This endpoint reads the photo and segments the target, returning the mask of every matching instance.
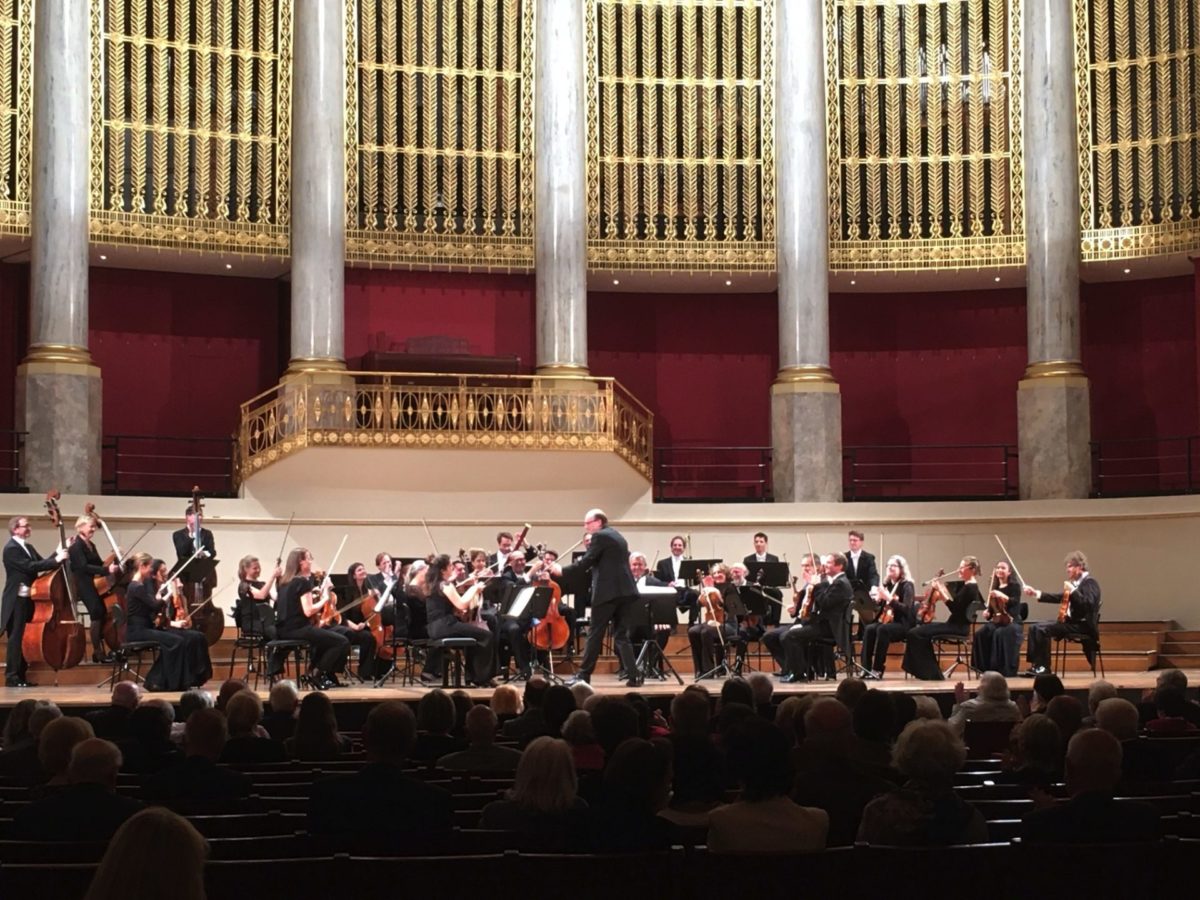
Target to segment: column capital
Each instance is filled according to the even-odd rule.
[[[1079,378],[1086,378],[1086,374],[1080,362],[1076,360],[1058,359],[1054,360],[1047,360],[1028,364],[1023,375],[1022,381],[1026,382],[1044,379]]]
[[[803,364],[783,367],[778,371],[773,387],[792,386],[797,390],[817,391],[822,390],[837,390],[837,384],[828,365]]]

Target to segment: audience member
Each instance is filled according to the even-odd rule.
[[[932,720],[940,721],[944,718],[940,707],[936,699],[928,695],[917,695],[913,697],[916,707],[916,714],[915,719]]]
[[[520,715],[523,709],[521,696],[514,686],[506,684],[502,684],[495,688],[489,703],[501,726]]]
[[[228,736],[225,716],[215,708],[195,711],[185,725],[184,750],[186,758],[144,781],[144,794],[147,800],[179,810],[204,810],[225,808],[250,795],[251,781],[245,774],[217,765]]]
[[[853,730],[858,740],[855,747],[855,752],[860,761],[872,767],[879,773],[890,772],[892,753],[892,737],[894,732],[895,708],[888,694],[878,689],[872,689],[867,691],[852,709]]]
[[[91,725],[96,737],[117,743],[128,737],[128,721],[131,714],[138,705],[141,697],[141,688],[135,681],[118,681],[113,687],[109,706],[88,713],[86,717]]]
[[[755,709],[755,698],[753,690],[749,683],[743,677],[731,677],[722,684],[717,705],[718,714],[722,707],[732,703],[741,704]]]
[[[322,761],[335,759],[351,750],[350,740],[339,732],[333,705],[325,693],[317,691],[307,693],[300,705],[293,737],[285,741],[285,748],[293,759],[304,761]]]
[[[577,794],[577,779],[570,749],[564,740],[542,736],[532,740],[524,752],[517,768],[513,787],[504,799],[492,802],[483,809],[480,827],[521,833],[538,839],[539,847],[562,847],[569,843],[581,828],[581,816],[587,805]]]
[[[231,678],[224,681],[219,690],[215,703],[215,708],[224,713],[229,700],[236,694],[248,689],[247,683],[241,679]]]
[[[523,698],[524,711],[518,716],[504,723],[502,727],[502,734],[505,739],[517,741],[520,746],[525,747],[533,738],[549,734],[542,705],[550,684],[542,676],[534,676],[526,682]]]
[[[867,684],[864,680],[854,677],[845,679],[838,684],[835,693],[835,698],[852,710],[856,707],[859,701],[867,694],[869,689]]]
[[[671,749],[665,741],[652,742],[639,738],[629,738],[616,747],[609,756],[603,779],[603,791],[589,811],[586,843],[592,851],[607,852],[666,850],[673,844],[674,827],[658,814],[667,804],[672,782]],[[621,704],[637,719],[631,708],[617,700]]]
[[[1084,705],[1075,697],[1067,694],[1063,694],[1053,698],[1046,704],[1044,712],[1058,727],[1065,747],[1070,738],[1081,728],[1085,713]]]
[[[995,778],[999,782],[1025,785],[1044,789],[1058,782],[1062,770],[1063,744],[1060,730],[1057,724],[1044,713],[1033,713],[1013,729],[1013,751],[1005,769]]]
[[[723,800],[725,789],[733,784],[727,769],[725,757],[714,744],[709,733],[709,702],[707,697],[699,693],[684,691],[673,698],[671,706],[671,730],[667,738],[673,749],[673,773],[672,794],[668,809],[661,814],[677,825],[688,827],[707,827],[709,812]]]
[[[68,769],[74,748],[83,741],[95,737],[91,724],[84,719],[72,716],[64,716],[50,722],[43,728],[38,746],[38,758],[41,771],[47,778],[46,787],[56,788],[68,784]]]
[[[611,696],[601,696],[591,711],[592,721],[597,740],[605,752],[606,761],[611,759],[617,748],[623,741],[637,737],[639,724],[636,711],[625,699]]]
[[[456,711],[453,700],[448,693],[439,688],[425,694],[419,701],[416,714],[418,731],[415,745],[407,756],[415,762],[432,764],[441,757],[464,748],[464,742],[451,735],[455,722]]]
[[[755,672],[746,677],[751,688],[755,707],[760,716],[769,721],[773,721],[776,714],[776,708],[772,701],[774,689],[773,681],[767,674],[760,672]]]
[[[1089,685],[1087,698],[1088,714],[1083,723],[1084,727],[1096,727],[1095,717],[1097,708],[1103,700],[1118,697],[1118,692],[1114,685],[1102,679],[1098,679]]]
[[[1110,734],[1119,742],[1122,749],[1122,773],[1124,779],[1135,782],[1162,780],[1170,775],[1156,745],[1139,737],[1140,710],[1131,701],[1116,697],[1102,700],[1096,710],[1096,727]]]
[[[1169,684],[1155,689],[1154,698],[1155,716],[1145,723],[1146,732],[1152,736],[1164,736],[1196,733],[1198,729],[1186,716],[1188,704],[1184,690],[1175,685]]]
[[[283,742],[294,736],[297,716],[300,705],[300,696],[295,682],[286,679],[276,682],[271,688],[268,699],[269,709],[262,717],[261,725],[273,740]]]
[[[1180,716],[1200,729],[1200,703],[1187,699],[1186,694],[1188,686],[1187,674],[1178,669],[1173,668],[1160,671],[1157,676],[1155,688],[1146,690],[1138,706],[1143,726],[1159,715],[1156,697],[1157,690],[1164,688],[1175,688],[1184,695],[1184,702],[1179,711]]]
[[[984,818],[974,806],[958,797],[953,790],[954,775],[966,758],[966,747],[946,721],[917,720],[909,724],[900,735],[893,752],[893,765],[908,779],[903,786],[872,801],[865,807],[858,834],[859,841],[875,844],[906,846],[931,846],[987,842],[989,833]]]
[[[31,782],[42,780],[43,775],[38,756],[38,745],[41,733],[47,724],[63,716],[61,710],[52,701],[38,700],[28,718],[29,739],[16,742],[13,748],[0,752],[0,776]]]
[[[10,711],[5,723],[0,743],[0,751],[10,750],[23,743],[33,743],[33,738],[28,729],[29,718],[32,712],[37,706],[39,701],[33,698],[26,698],[19,701]]]
[[[788,696],[778,705],[774,720],[776,726],[784,736],[790,749],[794,748],[803,737],[804,730],[803,719],[804,715],[814,702],[816,695],[806,695],[802,696]]]
[[[889,694],[892,701],[894,711],[893,732],[891,739],[893,743],[909,722],[917,719],[917,709],[916,702],[913,696],[904,692],[893,692]]]
[[[1052,673],[1043,673],[1036,676],[1033,683],[1033,694],[1030,705],[1030,712],[1044,712],[1048,704],[1055,697],[1065,694],[1065,688],[1060,678]]]
[[[758,719],[748,719],[732,731],[727,744],[727,763],[742,787],[740,800],[712,810],[709,816],[708,849],[714,853],[793,853],[824,849],[829,831],[829,814],[821,809],[798,805],[789,798],[790,774],[787,743],[782,734],[769,723]]]
[[[461,688],[451,692],[450,696],[455,708],[455,724],[451,731],[452,736],[461,741],[466,742],[465,732],[466,716],[475,704],[469,694]]]
[[[118,795],[115,789],[121,762],[120,750],[112,742],[90,737],[76,745],[72,751],[67,774],[68,786],[53,792],[21,809],[14,818],[12,832],[29,841],[104,841],[110,838],[123,822],[144,806],[140,801]]]
[[[204,867],[208,852],[207,842],[189,821],[162,807],[152,807],[133,814],[117,829],[96,871],[84,900],[205,900]]]
[[[542,706],[548,735],[552,737],[561,737],[561,729],[567,718],[577,707],[574,695],[570,689],[562,685],[552,685],[547,689]]]
[[[198,688],[193,688],[183,693],[180,698],[178,718],[172,723],[171,740],[177,744],[182,744],[186,723],[191,714],[200,709],[210,709],[214,707],[214,699],[211,692]]]
[[[230,697],[226,705],[226,713],[229,737],[223,749],[220,762],[234,765],[285,762],[287,757],[283,744],[275,740],[258,736],[257,730],[262,718],[263,708],[261,700],[254,691],[244,690]]]
[[[1068,844],[1133,842],[1158,840],[1160,832],[1159,814],[1152,805],[1130,800],[1115,800],[1113,795],[1122,773],[1122,754],[1120,741],[1102,729],[1088,729],[1080,732],[1069,740],[1066,757],[1066,786],[1070,800],[1065,803],[1056,803],[1027,814],[1022,821],[1022,839],[1029,844]]]
[[[604,751],[597,741],[592,723],[591,714],[584,710],[578,709],[569,715],[562,729],[562,736],[571,749],[574,764],[577,773],[602,771],[604,765]]]
[[[122,771],[130,774],[151,775],[179,762],[184,756],[171,739],[171,732],[174,722],[174,709],[170,702],[159,697],[142,702],[129,716],[127,727],[128,737],[119,743],[124,760]]]
[[[400,837],[410,841],[415,838],[444,836],[450,832],[453,820],[451,796],[447,791],[404,774],[403,766],[416,741],[416,718],[406,704],[399,701],[386,701],[371,709],[363,728],[363,742],[367,762],[358,772],[324,779],[313,784],[308,811],[308,831],[313,834],[343,834],[386,841]]]
[[[436,760],[438,768],[455,771],[467,771],[481,773],[511,773],[516,771],[522,756],[520,751],[507,747],[500,747],[494,743],[498,725],[496,716],[489,706],[476,705],[466,714],[465,735],[468,745],[466,749],[446,754]]]
[[[1007,680],[1000,672],[990,671],[982,675],[976,697],[968,699],[962,682],[958,682],[955,686],[956,703],[948,720],[957,735],[963,736],[966,721],[992,722],[997,721],[1020,721],[1021,715],[1016,703],[1011,700]]]
[[[583,681],[577,681],[569,687],[575,698],[577,709],[583,709],[586,702],[589,698],[595,694],[595,690],[590,683]]]

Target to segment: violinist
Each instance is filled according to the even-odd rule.
[[[786,678],[790,673],[783,644],[783,639],[791,629],[800,627],[803,623],[798,619],[806,599],[810,597],[820,583],[819,567],[815,558],[810,554],[805,554],[801,559],[800,575],[793,579],[794,589],[793,602],[787,611],[794,621],[766,631],[761,641],[771,654],[779,668],[781,677]]]
[[[277,628],[280,639],[307,641],[310,647],[313,663],[312,668],[303,678],[318,691],[341,685],[335,674],[344,670],[349,652],[349,642],[345,636],[314,624],[313,619],[325,605],[332,602],[332,595],[320,596],[319,589],[322,579],[314,577],[312,554],[305,548],[299,546],[290,552],[282,575],[279,580],[279,598],[276,605]]]
[[[361,613],[361,602],[351,602],[360,599],[355,597],[340,597],[330,594],[330,601],[333,607],[320,619],[321,627],[345,637],[351,646],[359,647],[358,680],[374,680],[378,647],[375,636],[367,625]],[[359,585],[366,582],[366,568],[360,563],[353,563],[348,572],[352,584],[358,579]],[[362,574],[355,575],[360,569]]]
[[[876,620],[866,625],[864,629],[861,656],[862,667],[868,671],[867,678],[882,679],[885,672],[887,652],[891,642],[905,640],[908,631],[915,625],[916,615],[915,604],[915,588],[909,572],[907,561],[903,556],[895,555],[887,559],[886,578],[883,585],[871,588],[871,598],[880,605],[880,613]]]
[[[467,611],[467,604],[454,586],[453,579],[454,566],[449,556],[442,554],[434,559],[434,563],[425,569],[425,580],[429,587],[427,603],[429,636],[434,640],[455,637],[469,638],[475,641],[475,647],[466,652],[469,669],[468,678],[473,685],[481,687],[493,687],[492,674],[494,669],[492,648],[493,640],[492,632],[482,625],[463,622],[458,616]]]
[[[408,617],[407,611],[398,613],[398,609],[408,609],[403,604],[404,591],[398,566],[388,553],[378,553],[375,559],[377,573],[368,576],[364,574],[368,589],[373,590],[377,598],[388,597],[380,612],[381,620],[384,627],[395,627],[398,614],[405,621]],[[352,578],[352,587],[356,580]],[[358,596],[363,596],[364,592]]]
[[[630,554],[630,569],[638,589],[639,593],[646,587],[665,587],[672,586],[655,576],[649,574],[647,559],[643,553],[635,551]],[[651,633],[649,629],[640,625],[632,628],[630,636],[634,644],[634,654],[640,654],[642,644],[653,637],[660,650],[665,651],[671,632],[669,626]]]
[[[26,625],[32,615],[31,587],[39,574],[53,569],[68,559],[68,549],[60,546],[52,556],[42,558],[29,542],[31,530],[27,516],[15,516],[8,521],[10,538],[4,546],[2,555],[5,572],[5,581],[0,609],[0,629],[8,634],[5,679],[5,687],[36,687],[26,677],[27,663],[22,653],[22,642]]]
[[[275,613],[272,607],[272,589],[282,574],[282,567],[277,566],[266,583],[261,580],[261,563],[257,557],[249,555],[239,560],[237,596],[234,615],[242,634],[260,637],[266,642],[275,641],[277,637]],[[271,654],[267,662],[267,675],[272,677],[281,673],[283,661]]]
[[[810,617],[798,626],[790,629],[782,640],[789,674],[782,679],[788,683],[813,680],[819,676],[835,678],[831,656],[823,655],[821,659],[816,658],[814,643],[828,644],[836,639],[838,627],[846,623],[854,590],[845,574],[846,557],[839,552],[822,557],[822,567],[826,581],[814,588],[812,603],[813,611]]]
[[[1029,586],[1025,586],[1024,593],[1042,603],[1054,603],[1060,606],[1059,621],[1052,623],[1041,623],[1030,626],[1027,653],[1030,669],[1022,674],[1028,678],[1047,673],[1050,660],[1050,640],[1068,635],[1079,635],[1083,637],[1082,648],[1089,663],[1094,666],[1098,642],[1098,630],[1101,602],[1101,587],[1088,570],[1086,556],[1079,550],[1069,553],[1064,561],[1067,577],[1059,594],[1040,592]]]
[[[182,691],[202,685],[211,678],[212,669],[206,636],[201,632],[187,626],[185,621],[177,620],[163,627],[171,590],[180,588],[177,580],[168,581],[167,564],[144,553],[137,553],[130,558],[135,572],[126,593],[127,626],[126,641],[131,642],[149,641],[160,645],[160,653],[145,679],[146,689],[152,691]]]
[[[1003,560],[996,563],[990,585],[987,606],[981,614],[986,621],[975,630],[972,650],[974,667],[982,671],[996,671],[1007,677],[1014,677],[1018,674],[1020,645],[1023,639],[1023,628],[1020,614],[1021,602],[1021,586],[1007,561]]]
[[[697,603],[698,592],[688,586],[687,581],[689,574],[686,569],[687,561],[684,556],[686,544],[683,535],[674,535],[670,541],[670,555],[658,562],[654,575],[658,580],[675,588],[679,593],[678,609],[688,610],[688,622],[689,626],[695,623],[698,616]]]
[[[698,587],[700,618],[698,622],[688,627],[688,635],[696,678],[713,677],[716,670],[724,660],[724,644],[737,637],[736,619],[727,608],[732,596],[737,598],[737,589],[729,581],[729,567],[719,564],[712,567],[710,578],[703,579]]]
[[[963,581],[957,592],[952,592],[942,579],[936,578],[931,581],[928,602],[934,602],[935,597],[944,600],[951,613],[947,621],[934,623],[919,624],[908,632],[902,669],[917,678],[924,680],[944,680],[931,639],[940,635],[956,635],[965,636],[969,633],[972,611],[983,607],[983,597],[977,582],[980,572],[980,564],[975,556],[966,556],[959,562],[958,575]]]
[[[740,616],[738,622],[738,639],[744,642],[761,640],[773,616],[775,622],[778,623],[783,606],[782,601],[782,593],[778,587],[764,586],[756,582],[752,584],[748,579],[749,571],[744,563],[735,563],[730,566],[730,582],[740,593],[741,588],[748,587],[764,596],[767,614],[763,617],[748,615]]]
[[[95,585],[94,579],[98,576],[118,575],[121,567],[115,560],[106,567],[93,542],[97,524],[92,516],[80,516],[75,523],[76,538],[69,549],[70,569],[75,578],[77,595],[87,610],[90,622],[90,635],[93,648],[92,661],[99,664],[111,663],[114,656],[103,646],[103,631],[106,615],[106,607]]]

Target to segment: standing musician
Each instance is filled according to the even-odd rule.
[[[699,599],[700,621],[687,629],[696,679],[706,675],[717,667],[719,661],[724,661],[724,645],[737,637],[736,617],[733,611],[741,605],[736,588],[729,580],[729,567],[723,564],[713,565],[711,572],[711,585],[706,578],[699,586]]]
[[[946,622],[919,624],[908,632],[902,669],[917,678],[924,680],[944,680],[944,675],[939,667],[932,641],[934,637],[941,635],[958,635],[965,636],[969,633],[972,609],[979,609],[983,604],[982,594],[977,583],[980,572],[979,562],[975,556],[962,557],[957,573],[964,583],[954,596],[941,579],[936,578],[930,582],[926,603],[935,603],[938,598],[944,599],[950,611],[950,618]]]
[[[8,521],[10,538],[5,544],[2,555],[5,572],[5,582],[0,609],[0,629],[8,634],[5,680],[6,687],[36,687],[26,679],[27,663],[22,653],[22,643],[25,627],[32,615],[31,587],[39,574],[53,569],[68,559],[68,549],[60,546],[52,556],[42,558],[28,541],[31,531],[27,516],[15,516]]]
[[[212,533],[209,529],[201,527],[198,536],[196,532],[197,522],[193,504],[188,504],[185,510],[185,516],[186,526],[173,532],[172,538],[178,561],[176,565],[181,566],[193,556],[199,548],[203,550],[202,556],[208,558],[216,558],[215,540]]]
[[[821,675],[828,678],[835,677],[831,654],[824,654],[819,666],[811,645],[815,642],[829,642],[837,639],[839,625],[844,624],[848,615],[853,591],[844,571],[846,560],[842,553],[833,553],[822,558],[822,566],[827,582],[814,588],[813,604],[814,610],[810,618],[800,625],[789,630],[782,640],[789,674],[782,680],[789,682],[810,681]]]
[[[487,558],[487,565],[498,575],[503,574],[503,569],[514,549],[515,541],[514,536],[509,531],[502,531],[496,535],[497,551]],[[532,559],[536,554],[536,549],[526,544],[520,551],[526,560]]]
[[[755,533],[753,537],[754,553],[746,556],[743,562],[748,571],[753,570],[756,563],[778,562],[779,558],[774,554],[768,552],[768,537],[764,532],[760,531]],[[769,603],[765,620],[767,626],[778,626],[780,622],[782,609],[779,605]]]
[[[845,554],[847,559],[846,574],[855,592],[868,594],[872,588],[880,586],[880,576],[874,555],[862,549],[864,540],[863,532],[857,529],[848,531],[849,550]]]
[[[887,559],[887,578],[883,585],[873,588],[871,596],[880,605],[880,613],[876,620],[864,626],[861,665],[868,670],[867,678],[882,679],[885,673],[887,653],[891,642],[904,640],[916,621],[915,590],[906,559],[898,554]]]
[[[160,645],[160,651],[145,680],[147,691],[182,691],[205,684],[213,675],[206,636],[202,632],[188,627],[184,619],[167,623],[169,598],[172,591],[181,589],[178,580],[169,583],[166,562],[138,552],[131,557],[135,572],[126,592],[127,625],[125,638],[129,642],[152,642]]]
[[[1032,667],[1023,674],[1028,677],[1047,673],[1050,660],[1050,639],[1079,634],[1083,637],[1082,648],[1090,664],[1094,665],[1098,641],[1098,629],[1101,606],[1101,587],[1087,569],[1087,560],[1083,552],[1076,550],[1067,555],[1064,561],[1067,577],[1061,594],[1042,592],[1026,585],[1023,592],[1043,603],[1058,603],[1060,607],[1059,621],[1054,623],[1039,623],[1031,626],[1027,648],[1027,659]]]
[[[112,653],[106,650],[103,643],[103,628],[106,616],[106,607],[94,583],[94,578],[98,576],[116,575],[120,574],[120,565],[115,561],[106,567],[93,542],[97,524],[92,516],[80,516],[75,523],[76,538],[69,549],[70,569],[75,578],[77,595],[87,610],[90,622],[90,635],[93,648],[92,660],[95,664],[110,663],[114,660]]]
[[[312,555],[306,548],[298,547],[290,552],[282,575],[279,580],[279,596],[276,606],[278,637],[289,640],[303,640],[309,644],[313,663],[311,670],[303,678],[318,691],[341,685],[335,674],[344,670],[349,652],[349,642],[345,636],[315,624],[313,619],[327,603],[333,602],[332,595],[318,596],[321,579],[314,577]]]
[[[810,554],[806,554],[801,558],[800,575],[792,580],[796,588],[793,595],[793,603],[788,609],[788,615],[794,618],[792,622],[769,630],[764,634],[762,641],[780,669],[780,676],[786,678],[790,673],[784,648],[783,639],[791,629],[800,627],[804,624],[799,618],[805,598],[811,595],[819,585],[820,581],[817,560]]]
[[[1017,676],[1019,665],[1019,653],[1023,635],[1021,615],[1021,586],[1007,561],[1002,560],[996,563],[991,581],[987,606],[982,613],[985,623],[977,627],[973,641],[973,666],[982,671],[996,671],[1007,677]]]
[[[641,686],[642,680],[636,669],[636,663],[628,631],[628,618],[631,606],[637,599],[637,589],[629,567],[629,549],[625,538],[609,525],[607,515],[601,509],[591,509],[585,515],[584,528],[591,537],[586,553],[579,561],[565,568],[553,563],[552,575],[569,579],[576,575],[590,572],[592,612],[591,624],[579,672],[570,682],[589,681],[596,665],[609,621],[614,621],[614,646],[624,671],[630,675],[627,687]]]
[[[675,588],[679,591],[678,609],[687,610],[689,625],[694,624],[698,615],[696,603],[698,596],[697,591],[687,585],[688,572],[686,568],[687,562],[684,557],[686,544],[684,537],[676,534],[670,541],[670,555],[657,563],[654,574],[658,580]]]
[[[272,589],[282,574],[282,567],[276,566],[267,582],[261,580],[261,563],[257,557],[249,555],[239,560],[237,596],[235,607],[235,617],[238,627],[243,634],[261,637],[266,642],[277,640],[276,614],[272,606]],[[271,677],[282,673],[284,660],[276,658],[276,654],[270,654],[267,663],[267,675]]]
[[[433,562],[425,571],[425,579],[430,588],[427,603],[429,637],[434,640],[456,637],[472,638],[477,646],[466,653],[469,670],[468,679],[476,687],[493,687],[492,673],[494,669],[492,648],[493,636],[489,629],[479,624],[471,624],[461,621],[460,615],[467,612],[468,607],[452,582],[454,567],[449,555],[442,554],[436,557]]]

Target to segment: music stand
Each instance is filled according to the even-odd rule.
[[[684,559],[681,563],[680,576],[687,584],[694,585],[698,583],[697,570],[701,571],[703,576],[710,575],[713,566],[724,563],[722,559]]]
[[[215,583],[215,570],[220,559],[202,556],[197,556],[170,576],[173,578],[177,578],[183,583],[185,587],[193,585],[206,583],[211,577]]]
[[[759,563],[755,562],[748,566],[748,580],[759,583],[764,586],[781,588],[789,585],[791,576],[789,562],[767,562]],[[762,572],[762,578],[758,577],[758,572]]]
[[[655,636],[655,625],[674,625],[678,623],[677,604],[678,593],[675,588],[647,586],[642,589],[634,602],[630,604],[630,621],[624,625],[629,633],[637,625],[649,630],[650,636],[644,643],[635,662],[635,671],[644,681],[652,667],[656,668],[675,677],[679,685],[683,685],[684,681],[657,643]]]
[[[508,583],[512,590],[506,595],[501,611],[502,617],[515,619],[519,622],[529,622],[530,629],[547,616],[553,597],[553,593],[550,587],[530,585],[519,585]],[[553,683],[561,683],[561,679],[556,676],[552,670],[542,665],[535,649],[531,644],[529,678],[538,673]],[[519,673],[513,680],[526,680],[526,676]]]

